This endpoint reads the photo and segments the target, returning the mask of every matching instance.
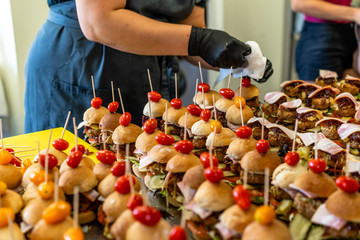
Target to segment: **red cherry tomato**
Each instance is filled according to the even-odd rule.
[[[222,180],[224,175],[222,170],[216,167],[210,168],[212,167],[209,167],[205,169],[204,174],[205,178],[209,181],[213,183],[217,183],[221,181]]]
[[[194,147],[192,142],[189,140],[182,140],[177,142],[176,142],[174,146],[177,151],[181,153],[187,154],[191,152],[192,151]]]
[[[73,151],[75,152],[70,153],[66,160],[67,163],[69,167],[74,168],[76,168],[80,163],[82,159],[83,153],[80,151]]]
[[[58,150],[60,151],[64,151],[65,150],[69,147],[69,143],[64,139],[60,138],[56,139],[52,142],[53,147]]]
[[[171,135],[163,133],[160,133],[156,135],[155,139],[157,143],[164,145],[170,145],[174,143],[175,141],[173,137]]]
[[[233,198],[234,200],[238,205],[241,209],[245,210],[249,208],[250,208],[251,204],[250,197],[250,192],[245,188],[241,185],[237,185],[233,190]]]
[[[132,210],[134,210],[136,207],[144,205],[143,204],[143,200],[140,194],[136,193],[132,195],[131,195],[129,199],[128,198],[127,207],[128,208]]]
[[[246,126],[241,126],[239,127],[235,130],[236,136],[242,139],[246,139],[251,137],[252,133],[252,129],[250,127]]]
[[[252,81],[248,78],[246,77],[242,79],[242,86],[245,87],[249,87],[251,82]]]
[[[206,122],[209,121],[210,117],[211,119],[211,115],[212,115],[210,110],[208,109],[203,109],[201,112],[201,116],[202,120]]]
[[[354,193],[358,191],[359,189],[359,183],[354,179],[350,177],[343,176],[336,178],[336,185],[343,191],[347,193]]]
[[[57,158],[53,155],[49,153],[48,156],[48,169],[51,169],[57,166],[58,162]],[[37,159],[38,157],[38,163],[39,161],[41,165],[45,168],[46,155],[44,154],[40,154],[40,158],[38,155]]]
[[[290,152],[289,152],[285,155],[284,162],[290,166],[294,166],[299,162],[300,158],[299,154],[297,152],[293,151],[292,151]]]
[[[187,240],[187,237],[185,229],[180,226],[174,226],[171,230],[169,236],[169,240]]]
[[[126,194],[130,192],[131,190],[130,182],[129,179],[129,175],[122,175],[124,176],[120,176],[116,181],[114,187],[117,192],[121,194]],[[131,176],[131,177],[133,181],[133,185],[135,185],[136,181],[134,176]]]
[[[256,144],[256,150],[260,153],[265,153],[269,148],[269,143],[268,141],[264,139],[261,139],[257,141]]]
[[[203,89],[205,94],[206,93],[210,90],[210,88],[209,84],[205,83],[199,83],[197,87],[198,91],[201,92],[202,92],[202,88]]]
[[[326,162],[324,160],[320,159],[312,159],[308,162],[308,166],[314,173],[318,173],[318,174],[323,172],[324,170],[325,172],[326,166]]]
[[[84,155],[86,150],[84,146],[80,144],[78,144],[77,147],[78,147],[78,151],[82,152]],[[74,146],[70,151],[70,153],[75,152],[76,151],[76,147]]]
[[[156,130],[157,126],[157,120],[153,118],[149,119],[144,123],[144,124],[143,128],[146,133],[151,134]]]
[[[5,148],[5,150],[13,155],[11,161],[9,163],[15,166],[20,167],[21,167],[21,163],[20,160],[16,160],[18,159],[14,156],[15,154],[15,150],[11,148]]]
[[[108,110],[112,113],[116,112],[119,106],[119,103],[116,101],[114,101],[108,104]]]
[[[205,169],[206,168],[207,168],[211,166],[210,163],[210,156],[209,152],[203,152],[200,156],[200,158],[201,162]],[[218,167],[218,160],[217,158],[213,153],[212,156],[213,167]]]
[[[125,112],[125,113],[121,115],[119,121],[120,125],[125,127],[129,125],[131,121],[131,117],[132,118],[130,113],[129,112]]]
[[[161,98],[161,94],[155,91],[150,91],[152,92],[148,92],[148,96],[150,100],[150,101],[155,102],[159,102]]]
[[[176,109],[180,109],[182,105],[182,100],[178,98],[173,98],[175,99],[172,99],[170,103],[172,107]]]
[[[101,150],[96,153],[96,155],[97,159],[104,164],[112,164],[116,161],[116,157],[115,153],[109,150]]]
[[[191,115],[198,116],[200,116],[202,110],[199,106],[194,104],[191,104],[187,106],[187,109]]]
[[[232,89],[228,88],[223,88],[222,90],[221,88],[219,92],[224,98],[229,99],[233,99],[235,95],[234,91]]]
[[[153,226],[157,224],[161,219],[161,213],[155,208],[153,208],[149,206],[137,206],[133,211],[133,215],[134,219],[140,222],[145,225],[149,226]]]
[[[124,161],[118,161],[120,162],[116,162],[113,166],[112,165],[111,172],[114,176],[119,177],[124,175],[126,171],[126,162]]]
[[[99,109],[102,104],[102,99],[100,97],[96,97],[91,100],[91,105],[92,107],[97,109],[98,107]]]

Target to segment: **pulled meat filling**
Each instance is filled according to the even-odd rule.
[[[262,125],[259,121],[257,121],[255,122],[246,124],[246,126],[250,127],[252,130],[252,137],[257,140],[261,139]],[[269,128],[268,130],[265,126],[264,129],[264,139],[266,139],[268,138]]]
[[[355,106],[351,99],[344,97],[337,100],[338,109],[334,109],[333,113],[340,117],[350,117],[354,116],[356,111]]]
[[[291,146],[292,145],[292,141],[280,128],[274,127],[275,128],[271,128],[271,130],[268,135],[268,141],[270,146],[275,147],[279,147],[281,148],[285,143],[287,146]]]
[[[328,120],[330,121],[324,121],[319,124],[320,128],[321,128],[321,132],[328,138],[332,140],[336,140],[341,138],[340,137],[337,131],[341,124],[342,123],[336,122],[338,121],[334,121]]]
[[[159,117],[154,118],[157,120],[157,129],[160,130],[161,128],[162,117],[161,116]],[[151,117],[143,115],[142,118],[142,125],[144,125],[144,123]]]
[[[337,78],[324,78],[320,76],[316,79],[316,84],[320,85],[321,86],[330,86],[328,85],[332,86],[337,80]]]
[[[311,220],[312,217],[316,211],[319,206],[325,202],[326,198],[321,198],[311,199],[307,197],[300,193],[297,193],[294,198],[294,206],[297,211],[303,216],[309,220]]]
[[[119,152],[120,156],[126,156],[126,144],[120,145],[116,145],[115,143],[114,148],[114,152]],[[129,156],[135,156],[134,152],[136,148],[135,146],[135,142],[129,144]],[[119,147],[119,150],[116,148]]]
[[[292,109],[285,108],[281,105],[279,106],[278,115],[278,121],[286,123],[294,124],[296,120],[296,108],[290,108]]]
[[[341,169],[345,166],[346,160],[346,152],[344,151],[338,153],[334,155],[332,155],[328,153],[321,150],[318,150],[319,158],[323,159],[327,164],[330,168]]]
[[[216,116],[217,116],[217,120],[221,122],[219,123],[221,123],[223,127],[227,127],[227,121],[225,117],[226,113],[227,112],[220,111],[219,109],[215,108]]]
[[[168,134],[173,135],[175,135],[179,136],[180,134],[181,127],[180,127],[174,124],[168,123],[167,122],[168,129],[167,127]],[[165,120],[161,120],[160,127],[161,125],[161,131],[164,132],[165,132]]]

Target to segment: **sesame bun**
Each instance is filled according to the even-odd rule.
[[[96,109],[92,107],[89,108],[84,112],[83,117],[83,121],[85,126],[89,126],[92,124],[99,124],[101,120],[106,114],[110,113],[108,109],[102,106],[100,106],[100,107]],[[80,128],[80,125],[79,126]]]
[[[276,219],[275,219],[272,224],[268,225],[263,225],[255,221],[250,224],[246,227],[242,237],[242,240],[265,240],[263,239],[270,240],[292,240],[292,236],[291,235],[288,227],[282,222]]]
[[[171,225],[164,220],[162,218],[159,223],[158,223],[154,226],[147,226],[138,222],[138,221],[132,224],[127,231],[126,236],[126,240],[140,240],[138,239],[145,240],[168,240],[169,238],[169,234],[171,230]]]
[[[162,119],[167,121],[168,123],[175,124],[177,125],[180,118],[184,115],[185,115],[185,112],[189,112],[186,110],[188,109],[183,106],[179,109],[176,109],[172,107],[168,108],[167,113],[167,119],[166,118],[166,113],[164,112],[162,116]]]
[[[104,131],[113,131],[120,125],[119,120],[121,116],[121,114],[117,113],[109,113],[105,115],[104,115],[101,120],[99,124],[99,128]]]
[[[135,144],[136,149],[143,152],[149,152],[157,143],[155,139],[156,135],[162,131],[156,130],[153,132],[155,133],[149,134],[145,132],[141,133],[137,138]]]
[[[193,124],[191,128],[191,132],[195,135],[200,136],[207,136],[211,134],[210,123],[214,120],[210,119],[209,121],[205,122],[204,120],[200,120]]]
[[[233,124],[238,125],[242,124],[241,117],[240,109],[234,105],[232,105],[227,111],[225,116],[226,120]],[[243,118],[243,119],[245,125],[248,121],[250,119],[254,117],[253,113],[250,107],[246,105],[242,108]]]
[[[9,227],[6,227],[0,228],[0,239],[4,239],[19,240],[25,240],[25,238],[20,229],[17,223],[13,223],[13,230],[11,231]]]
[[[23,195],[22,196],[22,200],[23,200],[25,205],[26,205],[32,200],[36,198],[41,198],[39,194],[38,193],[37,187],[34,183],[30,183],[27,187]],[[59,188],[59,193],[58,191],[59,197],[59,199],[65,200],[65,195],[62,189],[63,188]]]
[[[260,90],[255,85],[251,84],[250,85],[249,87],[242,87],[241,90],[241,96],[245,98],[246,99],[252,98],[260,95]],[[239,96],[240,90],[240,88],[238,88],[235,93],[235,96]]]
[[[45,209],[47,207],[55,201],[52,199],[46,200],[41,198],[37,198],[30,201],[21,212],[22,220],[27,224],[31,226],[35,226],[37,222],[41,220],[42,218],[42,213]]]
[[[279,187],[286,188],[288,188],[290,184],[292,184],[296,178],[298,176],[307,172],[307,170],[300,164],[296,164],[295,166],[291,166],[285,163],[284,163],[280,165],[274,170],[272,177],[273,180],[273,184]]]
[[[247,225],[254,221],[254,214],[256,209],[256,205],[251,205],[249,209],[245,210],[243,210],[236,204],[228,208],[221,214],[219,218],[221,223],[228,229],[235,231],[242,234]]]
[[[352,193],[348,193],[344,192],[341,190],[337,190],[337,191],[330,195],[328,199],[326,200],[325,205],[326,203],[326,208],[329,212],[337,217],[338,217],[347,221],[352,222],[360,223],[360,196],[359,192]]]
[[[68,195],[72,195],[74,190],[74,186],[79,186],[79,192],[81,193],[83,192],[87,192],[93,189],[97,185],[97,181],[95,175],[89,168],[85,167],[75,167],[77,168],[72,168],[66,171],[60,175],[59,182],[59,186],[63,188],[64,192]]]
[[[231,159],[237,160],[241,160],[244,155],[248,152],[255,150],[256,140],[252,138],[245,139],[237,138],[230,143],[226,153]]]
[[[94,173],[96,178],[98,182],[102,181],[105,177],[111,173],[111,169],[113,165],[114,164],[105,164],[101,162],[100,162],[96,164],[93,169],[93,173]]]
[[[196,190],[197,189],[198,189],[201,184],[205,181],[204,172],[205,168],[201,165],[197,165],[187,170],[183,177],[182,181],[184,185]]]
[[[216,133],[216,134],[213,132],[209,135],[206,141],[206,146],[209,147],[210,147],[211,143],[212,140],[213,142],[213,147],[218,147],[229,146],[230,144],[236,136],[234,132],[231,129],[222,127],[222,129],[220,133]],[[215,138],[214,136],[215,134]]]
[[[129,228],[135,221],[135,220],[133,217],[132,211],[130,209],[126,209],[116,220],[113,224],[112,226],[111,224],[110,232],[115,239],[125,239],[126,235],[126,233]]]
[[[166,145],[156,144],[148,153],[148,157],[152,159],[154,161],[163,164],[163,163],[167,163],[171,158],[178,154],[173,145]]]
[[[19,212],[24,205],[24,203],[21,197],[17,192],[7,189],[4,194],[0,196],[0,206],[3,207],[11,208],[15,214]]]
[[[125,127],[120,125],[115,129],[113,134],[112,137],[114,144],[125,145],[123,144],[131,143],[135,142],[138,136],[142,133],[142,129],[138,126],[130,123],[129,125]]]
[[[82,159],[79,164],[78,167],[86,167],[90,169],[91,171],[95,167],[95,163],[94,162],[91,158],[84,156],[83,155]],[[67,163],[65,160],[60,167],[60,171],[59,169],[60,174],[62,174],[66,171],[70,169],[72,169]]]
[[[258,173],[264,173],[266,168],[269,168],[269,174],[272,174],[276,167],[280,165],[281,164],[281,160],[279,156],[274,152],[269,150],[265,153],[260,153],[256,150],[254,150],[249,152],[244,155],[241,161],[241,167],[249,172]]]
[[[183,173],[193,167],[201,164],[200,159],[196,156],[193,154],[188,154],[178,153],[168,161],[166,167],[166,171],[174,173]]]
[[[294,181],[294,185],[299,188],[305,191],[310,192],[317,195],[319,197],[326,198],[328,197],[337,190],[337,187],[333,179],[328,175],[324,173],[318,174],[311,171],[307,171],[307,172],[298,176]]]
[[[161,117],[165,111],[166,107],[166,103],[169,109],[170,107],[170,103],[165,99],[162,98],[158,101],[160,102],[152,102],[151,100],[150,104],[151,110],[151,114],[153,118]],[[149,104],[149,102],[147,102],[143,110],[143,115],[150,117]]]
[[[191,129],[194,124],[195,123],[202,119],[201,118],[200,116],[196,116],[189,114],[185,114],[187,115],[186,118],[187,122],[186,120],[186,127],[187,129]],[[178,124],[181,127],[185,127],[185,115],[184,115],[179,119]]]
[[[56,166],[61,166],[61,165],[66,159],[68,155],[66,153],[53,148],[49,148],[49,149],[48,153],[53,155],[57,158],[58,162],[58,165]],[[40,151],[40,154],[46,155],[46,153],[47,149],[44,149]],[[34,159],[35,162],[35,160],[37,161],[38,154],[37,154]]]
[[[235,104],[235,103],[234,99],[231,99],[221,98],[217,100],[215,104],[216,109],[217,109],[223,112],[227,112],[227,111],[231,106]]]
[[[100,182],[97,189],[101,196],[105,198],[109,196],[109,195],[115,191],[114,186],[115,183],[117,179],[117,177],[112,174],[109,174]]]
[[[10,189],[17,188],[15,187],[19,186],[22,180],[23,175],[21,171],[18,168],[11,164],[6,164],[4,165],[0,165],[0,181],[2,181],[8,185],[6,186]]]
[[[24,188],[26,188],[31,182],[29,177],[31,173],[36,172],[34,171],[38,171],[41,169],[45,171],[45,169],[38,163],[34,164],[33,164],[29,167],[26,170],[22,177],[22,183],[21,183]],[[54,171],[58,172],[60,171],[56,168],[52,168],[54,169],[49,169],[48,174],[48,179],[49,181],[53,181],[54,179]],[[2,174],[0,174],[0,178],[1,180],[1,175]],[[0,169],[0,173],[2,172],[1,171]],[[66,163],[65,160],[64,162]],[[0,168],[1,169],[1,167]]]
[[[217,100],[218,100],[223,97],[219,93],[213,90],[210,90],[206,93],[204,93],[205,103],[205,108],[211,108],[214,106],[213,97],[214,95],[215,104]],[[194,102],[194,98],[196,103],[196,104],[203,108],[203,97],[202,92],[197,92],[197,93],[193,99]]]
[[[131,193],[125,194],[126,195],[120,194],[116,191],[115,191],[109,195],[104,202],[102,206],[102,209],[106,215],[106,219],[107,219],[109,223],[114,222],[127,208],[127,202],[131,195]]]
[[[72,218],[68,217],[65,220],[55,224],[49,224],[44,221],[46,220],[41,219],[35,226],[32,231],[30,239],[35,240],[62,240],[64,234],[66,230],[74,226],[74,222]]]
[[[218,183],[213,183],[206,181],[201,184],[196,193],[194,197],[195,203],[200,207],[204,209],[216,212],[221,211],[229,207],[234,204],[231,187],[229,185],[222,181]]]

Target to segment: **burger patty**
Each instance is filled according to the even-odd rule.
[[[240,165],[240,161],[241,159],[237,161],[233,161],[227,154],[224,159],[224,163],[227,167],[228,168],[229,168],[232,173],[239,173],[241,168]]]
[[[184,139],[184,134],[185,128],[181,127],[180,132],[180,138],[183,139]],[[193,136],[190,136],[187,131],[187,136],[186,137],[188,138],[185,138],[191,141],[193,140]]]
[[[306,131],[307,129],[311,129],[315,127],[316,123],[320,118],[318,113],[314,111],[310,111],[312,112],[309,112],[301,114],[297,113],[298,125],[299,130],[301,130]]]
[[[294,124],[296,120],[296,108],[289,109],[285,108],[280,105],[278,112],[278,121],[287,123]]]
[[[333,228],[328,227],[324,227],[325,232],[324,233],[323,235],[326,236],[330,236],[328,237],[339,239],[339,238],[352,239],[357,239],[359,233],[360,227],[360,225],[356,223],[348,222],[339,230],[337,230]]]
[[[213,239],[209,234],[209,232],[214,230],[219,234],[216,229],[215,226],[219,221],[219,217],[221,213],[222,212],[213,212],[210,216],[204,219],[201,219],[198,215],[194,213],[194,214],[190,219],[186,221],[186,225],[189,230],[191,231],[194,236],[195,239],[202,240],[209,240]]]
[[[224,146],[222,147],[215,147],[213,148],[214,152],[214,154],[218,159],[219,163],[222,163],[223,162],[226,155],[226,152],[228,148],[228,146]]]
[[[246,105],[250,107],[250,108],[254,108],[258,109],[260,107],[259,100],[258,96],[254,96],[256,97],[248,98],[246,100]]]
[[[194,147],[194,148],[199,149],[206,148],[206,143],[207,137],[205,136],[195,136],[192,140]]]
[[[333,86],[334,84],[337,80],[336,78],[324,78],[320,76],[316,79],[315,83],[316,81],[316,84],[322,86],[322,87],[327,86]]]
[[[355,96],[359,94],[359,87],[358,87],[355,85],[345,82],[346,83],[341,83],[339,87],[338,87],[341,92],[347,92]]]
[[[125,158],[126,154],[126,146],[127,144],[120,145],[114,144],[114,150],[116,153],[119,152],[120,156],[124,156]],[[136,148],[135,146],[135,142],[129,144],[129,156],[135,156],[134,152]],[[116,148],[119,147],[119,150]]]
[[[168,123],[167,124],[167,130],[168,134],[172,135],[176,135],[179,136],[180,134],[181,127],[178,126],[174,124]],[[161,120],[161,131],[164,132],[165,132],[165,120]]]
[[[167,173],[166,168],[166,163],[163,164],[155,162],[153,163],[147,167],[147,171],[151,173],[152,176],[158,175],[162,175]]]
[[[292,145],[292,141],[281,129],[277,128],[271,128],[271,130],[268,135],[268,141],[270,146],[275,147],[279,147],[281,148],[285,143],[287,146],[291,146]]]
[[[217,120],[221,123],[223,127],[227,127],[227,121],[225,117],[226,113],[227,112],[220,111],[219,109],[215,108],[215,112],[217,117]]]
[[[94,138],[98,137],[100,135],[101,131],[99,128],[97,129],[92,128],[87,126],[85,126],[84,131],[83,133],[89,137]]]
[[[319,98],[312,98],[311,101],[312,106],[311,107],[315,109],[322,110],[328,109],[330,106],[330,99],[329,97],[325,98],[327,97],[321,97]]]
[[[276,186],[272,186],[270,190],[271,193],[274,198],[279,201],[284,200],[292,200],[292,198],[286,191],[281,188]]]
[[[247,180],[248,184],[264,185],[265,175],[263,174],[256,173],[250,172],[248,172]],[[240,179],[243,179],[244,177],[245,172],[241,167],[240,169]]]
[[[342,169],[345,165],[346,161],[346,152],[344,151],[337,153],[339,154],[332,155],[328,153],[321,150],[318,150],[318,157],[324,160],[330,168],[338,169]]]
[[[355,105],[350,99],[346,98],[341,98],[337,100],[338,109],[334,109],[333,113],[339,116],[340,117],[350,117],[354,116],[356,111],[355,106]]]
[[[279,105],[275,103],[274,104],[264,103],[261,107],[262,111],[266,114],[265,115],[276,118],[278,114],[278,111]]]
[[[325,122],[323,122],[319,124],[320,128],[321,128],[321,132],[328,138],[332,140],[336,140],[340,139],[340,137],[337,131],[339,125],[333,125],[325,124]]]
[[[352,134],[351,134],[349,138],[350,140],[350,148],[359,149],[360,149],[360,132],[356,132]]]
[[[257,121],[255,122],[246,124],[246,126],[250,127],[252,130],[252,137],[257,140],[261,139],[262,125],[259,121]],[[268,137],[269,129],[265,127],[264,128],[264,139],[267,139]]]
[[[157,129],[160,130],[161,128],[162,116],[158,117],[155,118],[157,122]],[[149,119],[150,119],[150,117],[145,115],[143,115],[142,118],[142,124],[143,126],[145,122]]]
[[[316,211],[319,206],[324,203],[326,199],[320,198],[314,199],[310,199],[299,192],[295,195],[294,199],[294,203],[293,203],[296,210],[303,216],[309,220],[311,220],[312,217]]]

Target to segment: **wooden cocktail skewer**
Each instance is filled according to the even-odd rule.
[[[151,104],[150,98],[148,95],[149,112],[149,117],[151,120],[152,117]],[[167,103],[166,102],[166,107],[167,107]],[[167,112],[167,108],[166,109]]]
[[[213,138],[211,139],[209,151],[210,165],[211,168],[213,168],[213,160],[212,158],[213,144],[215,140],[216,128],[215,126]]]
[[[178,98],[178,94],[177,85],[177,73],[175,73],[175,98]]]
[[[317,144],[318,140],[317,135],[317,131],[315,131],[315,141],[314,145],[315,153],[315,159],[318,159],[318,153]]]
[[[93,75],[91,75],[92,85],[93,92],[94,98],[96,97],[95,90],[94,82]]]
[[[7,214],[8,226],[10,234],[10,238],[12,238],[9,240],[14,240],[15,238],[14,234],[14,230],[13,223],[11,218],[10,213]]]
[[[185,112],[185,117],[184,132],[184,140],[188,139],[186,138],[187,136],[187,112]]]
[[[16,156],[19,158],[28,157],[29,156],[33,156],[35,154],[25,154],[27,155]]]
[[[242,109],[242,103],[241,98],[239,102],[240,102],[240,109],[239,107],[240,112],[241,122],[242,126],[244,126],[243,111],[242,112],[243,107]]]
[[[217,121],[217,113],[216,113],[216,110],[214,109],[214,116],[216,121]],[[213,103],[215,103],[215,101],[214,101],[214,95],[212,95]],[[214,106],[216,105],[214,104]],[[215,107],[214,108],[215,108]]]
[[[265,169],[265,180],[264,195],[264,205],[267,206],[268,206],[269,198],[269,169],[267,166]]]
[[[15,152],[10,152],[12,155],[16,153],[27,152],[37,150],[34,148],[26,150],[13,151]]]
[[[47,184],[48,178],[48,170],[49,172],[48,165],[48,157],[49,151],[51,140],[52,133],[52,129],[50,129],[48,144],[46,151],[45,160],[45,181]]]
[[[121,93],[120,88],[118,88],[118,92],[119,96],[122,109],[122,113],[126,113],[125,112],[124,106]]]
[[[205,101],[204,88],[202,88],[202,93],[203,105],[203,109],[205,109]],[[214,96],[213,95],[213,97],[214,97]]]
[[[59,181],[59,173],[56,171],[54,171],[54,186],[55,184],[54,193],[54,201],[57,202],[59,201],[59,183],[58,185]]]
[[[77,137],[78,139],[78,134],[76,124],[76,120],[74,116],[73,118],[74,131],[75,137],[75,151],[78,151],[78,141]]]
[[[198,62],[200,74],[201,79],[201,83],[203,83],[203,78],[201,65],[200,61]]]
[[[350,142],[348,142],[346,146],[346,155],[345,170],[345,176],[349,177],[350,173],[349,175],[349,167],[348,169],[349,162],[350,146]]]
[[[292,147],[292,152],[296,151],[295,150],[295,146],[297,133],[298,123],[298,119],[296,119],[295,124],[294,133],[294,137]]]
[[[227,88],[230,88],[231,77],[232,71],[232,66],[231,66],[229,75],[228,84]]]
[[[240,84],[240,88],[239,95],[241,98],[242,94],[242,82],[243,78],[243,74],[241,71]]]
[[[193,100],[193,104],[195,105],[196,103],[196,99],[197,89],[198,83],[198,79],[196,79],[195,92]]]
[[[264,113],[262,113],[262,127],[261,138],[263,141],[264,137]]]
[[[151,78],[149,69],[147,69],[148,77],[151,90],[152,92],[153,90],[153,88]]]
[[[114,92],[113,81],[111,81],[112,97],[113,103],[115,101]]]
[[[129,151],[129,143],[127,143],[126,146],[126,152],[125,150],[126,156],[126,176],[128,176],[129,183],[130,185],[131,195],[134,195],[135,194],[134,185],[132,179],[132,175],[130,169]]]
[[[166,135],[167,133],[167,128],[168,114],[168,110],[167,101],[165,104],[165,128],[164,129]]]
[[[78,221],[79,211],[79,186],[75,186],[74,188],[74,192],[73,207],[73,214],[74,226],[73,226],[75,229],[79,227]]]
[[[63,138],[65,131],[69,120],[70,114],[71,116],[71,111],[69,111],[65,122],[61,137],[61,140]]]

